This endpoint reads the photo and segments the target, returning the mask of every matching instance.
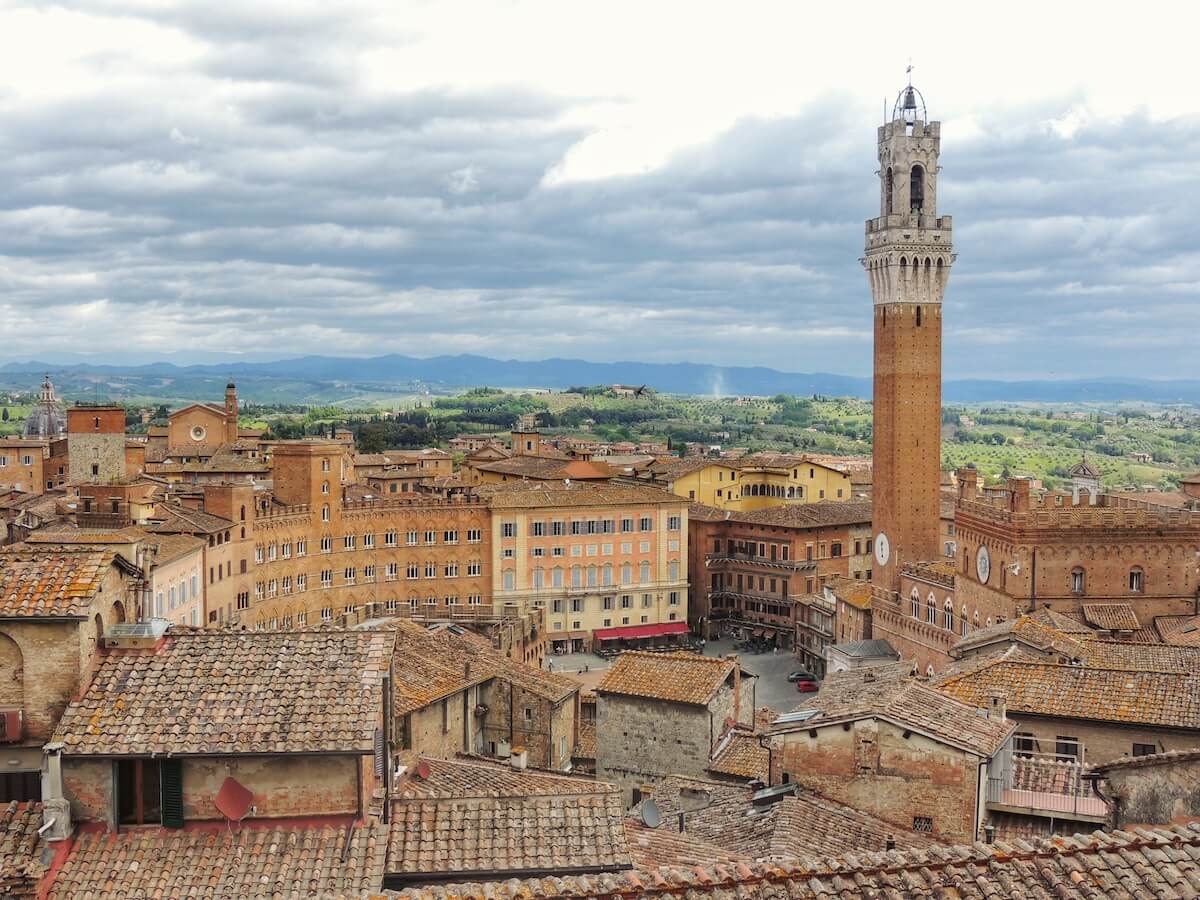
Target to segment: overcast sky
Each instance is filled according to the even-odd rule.
[[[875,129],[903,83],[906,62],[943,130],[939,213],[954,215],[957,259],[945,301],[947,377],[1127,375],[1193,377],[1200,289],[1200,95],[1193,62],[1199,15],[1192,4],[1141,3],[1122,12],[1092,3],[886,5],[722,2],[305,3],[84,0],[64,6],[0,4],[0,361],[92,353],[98,361],[261,359],[316,353],[343,355],[474,353],[505,357],[704,362],[866,375],[870,369],[870,294],[860,266],[864,219],[877,214]]]

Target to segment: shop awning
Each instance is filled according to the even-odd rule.
[[[686,634],[689,630],[686,622],[669,622],[667,623],[639,625],[600,629],[596,629],[593,633],[593,637],[597,640],[633,639],[655,637],[676,634]]]

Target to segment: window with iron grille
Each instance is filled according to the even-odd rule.
[[[913,831],[923,833],[933,833],[933,818],[929,816],[913,816]]]

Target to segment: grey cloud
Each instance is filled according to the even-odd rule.
[[[134,93],[100,77],[70,100],[31,104],[0,94],[0,323],[9,359],[96,345],[114,356],[131,349],[185,363],[189,352],[237,352],[263,355],[475,352],[526,357],[674,359],[864,374],[870,365],[870,298],[860,266],[863,219],[876,214],[875,115],[846,97],[813,97],[802,116],[738,122],[701,146],[686,148],[649,174],[546,186],[542,180],[587,133],[569,114],[594,98],[558,98],[517,86],[480,91],[367,92],[354,79],[355,54],[383,39],[352,13],[305,6],[284,17],[246,3],[230,17],[205,4],[163,12],[127,3],[92,7],[182,30],[209,48],[196,71],[171,71]],[[947,296],[946,361],[951,375],[1126,374],[1129,347],[1164,348],[1140,362],[1136,374],[1187,375],[1185,319],[1200,288],[1200,259],[1189,224],[1199,200],[1200,121],[1154,123],[1137,114],[1118,123],[1086,123],[1068,139],[1044,124],[1068,112],[1074,98],[1060,97],[982,121],[981,134],[944,141],[940,210],[955,216],[958,259]]]

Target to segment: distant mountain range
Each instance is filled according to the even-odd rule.
[[[470,355],[419,358],[394,354],[368,358],[309,356],[266,362],[246,362],[182,366],[164,362],[135,366],[17,362],[0,365],[0,386],[31,388],[46,370],[77,384],[103,384],[108,393],[131,395],[150,393],[168,384],[185,397],[196,391],[211,392],[211,382],[233,376],[245,389],[244,396],[264,402],[314,402],[360,391],[383,391],[402,387],[463,388],[474,386],[564,388],[574,385],[645,384],[659,392],[723,396],[788,394],[871,397],[871,379],[826,373],[790,373],[764,367],[724,367],[691,363],[594,362],[556,358],[534,361],[506,360]],[[945,381],[943,391],[946,402],[1028,401],[1068,403],[1138,401],[1165,403],[1200,403],[1200,380],[1097,379],[1008,381],[974,379]]]

